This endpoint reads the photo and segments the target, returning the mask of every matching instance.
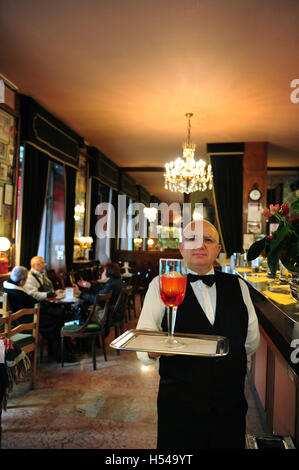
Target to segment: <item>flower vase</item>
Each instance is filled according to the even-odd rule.
[[[290,273],[292,274],[292,278],[291,278],[289,283],[291,291],[292,296],[295,300],[299,302],[299,273]]]
[[[297,245],[298,244],[294,242],[288,245],[288,249],[283,252],[280,258],[283,265],[289,272],[292,276],[289,283],[291,289],[291,293],[293,297],[296,301],[299,301],[299,255]]]

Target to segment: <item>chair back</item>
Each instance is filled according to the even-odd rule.
[[[106,294],[100,294],[96,295],[94,303],[92,307],[92,309],[90,309],[89,313],[85,322],[80,328],[76,330],[76,333],[82,333],[86,330],[87,326],[91,323],[94,323],[93,319],[95,315],[97,307],[105,301],[103,315],[101,321],[101,329],[102,329],[106,326],[108,314],[108,310],[109,304],[111,298],[112,292],[110,292]]]
[[[31,332],[34,339],[34,344],[38,345],[39,335],[39,325],[40,305],[36,304],[34,308],[30,308],[22,309],[14,313],[9,312],[8,319],[8,336],[9,338],[23,332]],[[26,323],[20,323],[16,321],[20,318],[27,315],[33,316],[32,322]],[[15,326],[16,322],[18,324]]]
[[[64,289],[67,287],[73,287],[75,282],[76,281],[72,278],[72,274],[68,272],[61,272],[60,274],[60,278],[62,286],[63,290]]]
[[[0,316],[0,337],[3,336],[8,336],[8,316]]]
[[[32,382],[31,383],[32,389],[34,386],[36,381],[37,367],[38,350],[39,342],[39,325],[40,305],[36,304],[34,308],[22,309],[14,313],[9,312],[8,319],[8,330],[7,337],[12,339],[25,353],[33,352]],[[15,322],[16,324],[20,318],[27,315],[33,316],[32,322],[18,324],[14,326]]]
[[[54,290],[61,289],[62,287],[62,285],[61,278],[57,276],[55,271],[54,269],[51,269],[47,270],[47,276],[51,281],[53,285],[54,289]]]
[[[128,298],[128,297],[132,290],[132,286],[128,286],[122,288],[115,305],[111,314],[110,320],[112,324],[116,322],[122,322],[124,319],[125,311],[127,306]]]
[[[6,316],[7,314],[7,293],[3,292],[0,292],[0,316]]]

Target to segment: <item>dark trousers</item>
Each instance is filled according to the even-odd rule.
[[[247,404],[245,398],[238,401],[232,406],[221,408],[214,403],[209,398],[205,399],[200,397],[200,384],[195,385],[191,384],[183,384],[177,383],[173,380],[169,380],[161,379],[157,402],[158,408],[158,434],[157,449],[245,449],[246,420]]]

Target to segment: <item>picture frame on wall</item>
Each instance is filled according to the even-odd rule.
[[[262,232],[262,223],[260,222],[248,222],[247,225],[247,233],[250,234],[261,234]]]
[[[0,162],[0,179],[6,181],[7,179],[7,169],[8,169],[6,164],[2,162]]]
[[[13,116],[0,109],[0,141],[5,144],[9,144],[10,140],[10,130],[13,125]]]
[[[13,203],[13,185],[11,184],[5,184],[4,204],[7,205],[12,205]]]
[[[7,223],[11,223],[12,221],[12,207],[9,205],[4,205],[4,221]]]
[[[5,162],[7,161],[7,144],[4,143],[0,141],[0,160],[1,160]]]
[[[0,186],[0,216],[2,216],[3,198],[3,188],[4,190],[3,186]]]

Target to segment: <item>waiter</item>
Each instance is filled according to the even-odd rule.
[[[226,336],[229,340],[229,354],[219,358],[177,355],[161,355],[154,353],[137,352],[138,358],[145,364],[151,364],[159,359],[160,385],[158,395],[158,440],[157,447],[161,449],[241,449],[245,447],[246,415],[248,407],[244,393],[244,386],[247,367],[247,358],[258,349],[260,338],[257,317],[245,282],[237,276],[214,270],[213,265],[220,251],[219,238],[216,228],[207,221],[197,221],[188,225],[184,231],[183,240],[178,246],[188,268],[188,279],[185,297],[177,312],[175,331],[182,333],[201,334]],[[149,330],[168,331],[164,305],[160,297],[158,275],[150,284],[144,302],[137,328]]]

